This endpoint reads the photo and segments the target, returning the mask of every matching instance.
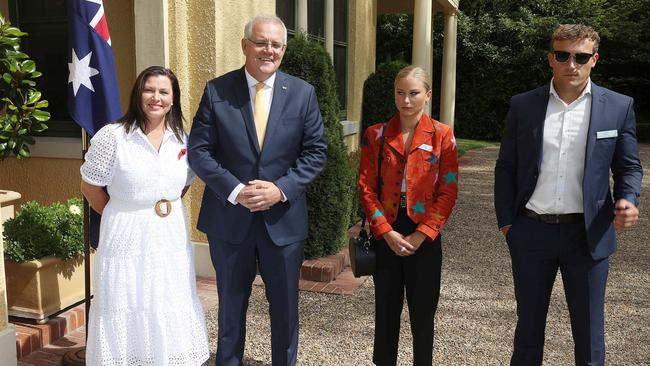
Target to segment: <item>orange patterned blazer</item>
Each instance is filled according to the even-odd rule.
[[[381,123],[371,126],[366,130],[361,143],[362,152],[361,156],[359,184],[361,202],[375,238],[381,239],[382,235],[392,230],[392,224],[397,217],[404,170],[406,166],[406,206],[409,218],[417,224],[417,230],[426,235],[429,240],[435,239],[449,217],[458,195],[458,161],[456,141],[451,128],[423,114],[416,128],[408,154],[405,154],[405,146],[400,130],[400,118],[398,112],[387,123],[381,174],[383,183],[380,203],[376,190],[378,153],[383,127]],[[406,235],[412,233],[400,233]]]

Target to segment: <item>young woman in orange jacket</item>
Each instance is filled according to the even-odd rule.
[[[397,74],[394,85],[395,103],[398,111],[386,124],[380,123],[369,127],[363,136],[359,184],[361,202],[375,240],[377,256],[377,269],[373,277],[375,286],[375,329],[373,361],[376,365],[396,365],[400,321],[405,291],[407,300],[413,339],[413,365],[432,365],[434,317],[439,297],[442,255],[440,232],[450,215],[458,194],[458,167],[456,143],[452,129],[424,114],[424,108],[432,95],[428,74],[418,66],[408,66]],[[380,193],[377,188],[378,160],[381,145],[382,154],[380,184]]]

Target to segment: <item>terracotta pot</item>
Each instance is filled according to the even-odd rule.
[[[67,308],[83,300],[85,296],[83,257],[66,261],[52,257],[47,257],[42,259],[19,263],[4,260],[6,277],[8,313],[11,316],[33,319],[44,322],[49,316]],[[95,255],[91,254],[91,267]]]

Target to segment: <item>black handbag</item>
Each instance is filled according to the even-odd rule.
[[[362,213],[362,218],[361,227],[358,236],[350,238],[348,245],[351,267],[355,277],[374,275],[376,268],[376,254],[375,241],[365,226],[366,216]],[[378,198],[381,203],[381,186],[382,182],[381,175],[381,165],[383,157],[384,133],[387,125],[385,122],[383,126],[378,158],[377,191]]]

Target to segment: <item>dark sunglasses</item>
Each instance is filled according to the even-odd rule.
[[[560,63],[566,63],[572,55],[577,64],[583,65],[587,63],[591,58],[594,54],[586,53],[581,53],[571,54],[570,52],[562,51],[553,51],[555,60]]]

